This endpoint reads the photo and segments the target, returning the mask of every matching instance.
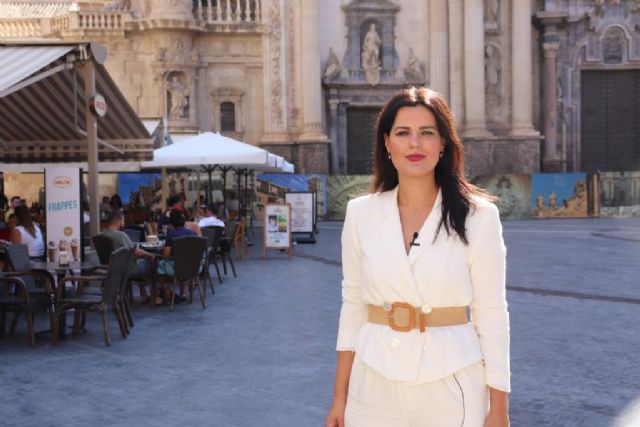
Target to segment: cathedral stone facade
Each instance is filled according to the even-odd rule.
[[[375,117],[388,96],[404,86],[425,84],[442,93],[452,107],[467,153],[467,173],[474,175],[547,171],[640,170],[640,130],[635,124],[640,116],[640,1],[611,0],[116,0],[22,0],[0,2],[0,38],[93,40],[108,46],[107,69],[141,118],[164,117],[172,134],[214,130],[283,155],[302,173],[370,174]]]

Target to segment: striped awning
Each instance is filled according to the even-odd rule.
[[[0,43],[0,70],[4,70],[0,78],[0,163],[71,162],[87,161],[87,142],[83,132],[86,128],[86,101],[83,78],[75,69],[80,63],[78,58],[82,58],[82,44],[56,45],[16,45]],[[105,97],[108,108],[106,116],[98,119],[99,161],[133,161],[150,160],[153,156],[153,139],[140,119],[111,78],[103,65],[96,63],[96,92]]]

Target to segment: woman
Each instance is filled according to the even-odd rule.
[[[463,174],[463,147],[457,135],[450,110],[439,94],[427,88],[409,88],[392,97],[380,113],[378,124],[372,194],[349,201],[342,237],[343,253],[343,299],[337,342],[338,358],[333,400],[325,426],[370,427],[438,426],[504,427],[509,425],[507,394],[510,390],[509,355],[509,324],[505,291],[505,253],[498,211],[488,195],[466,181]]]
[[[19,206],[15,208],[16,224],[17,224],[12,233],[11,239],[12,243],[21,243],[27,245],[30,257],[43,257],[45,249],[43,237],[39,226],[33,222],[30,214],[28,210],[25,206]]]

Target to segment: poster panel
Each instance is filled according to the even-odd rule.
[[[47,261],[54,262],[59,262],[61,252],[66,253],[69,261],[79,261],[81,257],[81,220],[82,216],[80,195],[81,181],[81,172],[79,168],[69,167],[46,167],[45,172],[46,221],[47,251]]]
[[[314,220],[315,216],[314,201],[314,193],[310,192],[290,192],[285,194],[285,202],[291,205],[291,233],[314,233]]]
[[[291,207],[287,204],[269,204],[265,206],[265,217],[264,221],[265,237],[265,250],[268,248],[275,248],[277,249],[290,248],[291,244]]]

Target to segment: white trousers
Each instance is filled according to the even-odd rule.
[[[482,427],[488,412],[488,388],[484,381],[484,365],[479,361],[449,376],[434,382],[415,384],[390,380],[375,371],[359,359],[356,354],[351,373],[345,416],[345,427]]]

